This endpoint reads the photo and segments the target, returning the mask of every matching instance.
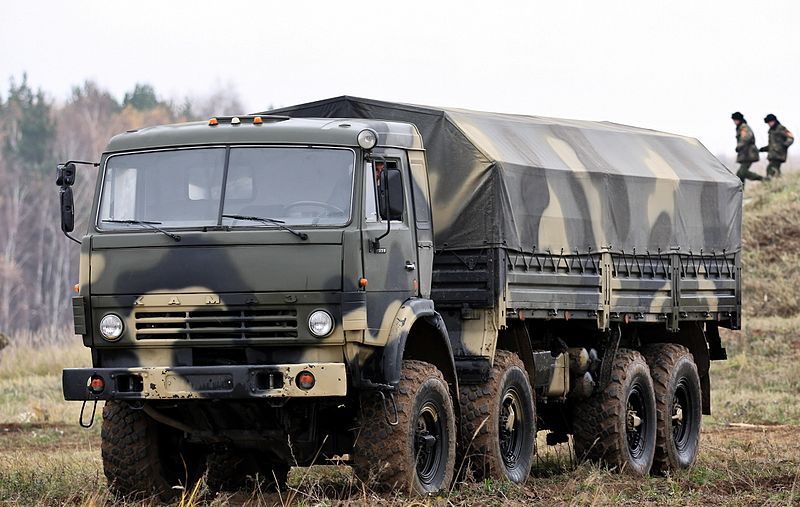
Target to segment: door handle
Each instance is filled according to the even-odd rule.
[[[405,269],[408,271],[412,271],[416,269],[416,267],[415,263],[410,261],[406,261],[405,264]]]

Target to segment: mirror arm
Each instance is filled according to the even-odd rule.
[[[100,163],[98,162],[92,162],[76,160],[70,160],[60,165],[66,165],[71,163],[74,164],[86,165],[90,165],[94,167],[99,167]]]
[[[380,248],[380,240],[387,236],[391,230],[391,215],[387,219],[387,225],[386,232],[380,236],[374,239],[372,243],[372,251],[375,252]],[[386,194],[387,194],[385,207],[388,211],[388,188]]]
[[[66,237],[75,242],[78,244],[82,244],[82,241],[76,238],[69,233],[65,232],[63,232]]]
[[[384,209],[386,210],[387,214],[386,220],[387,224],[386,232],[380,236],[374,239],[372,243],[372,251],[377,252],[380,248],[380,240],[390,234],[391,228],[391,214],[389,206],[390,201],[389,196],[389,191],[388,178],[386,178],[386,183],[385,188],[383,192],[384,196]]]

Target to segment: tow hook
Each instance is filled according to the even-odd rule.
[[[391,426],[395,426],[399,424],[399,416],[395,398],[392,391],[389,392],[389,396],[394,414],[394,422],[390,418],[390,413],[387,404],[386,396],[382,390],[377,390],[378,394],[380,395],[384,411],[384,415],[387,423]]]
[[[97,404],[98,400],[95,398],[93,401],[93,405],[90,418],[87,423],[85,419],[85,410],[87,403],[91,400],[87,399],[83,401],[81,411],[79,417],[79,422],[80,426],[87,429],[92,427],[94,423],[96,411]]]

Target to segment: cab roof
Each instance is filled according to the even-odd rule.
[[[136,129],[114,136],[107,145],[106,152],[117,152],[159,148],[233,144],[299,144],[303,145],[358,146],[357,134],[368,127],[378,133],[378,146],[418,149],[423,149],[422,139],[416,127],[411,123],[345,118],[294,118],[272,115],[244,115],[237,117],[218,117],[216,126],[209,121],[201,121],[171,124]],[[262,119],[260,124],[253,121],[257,117]]]

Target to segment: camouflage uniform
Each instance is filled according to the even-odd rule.
[[[787,128],[777,121],[769,130],[769,137],[768,146],[762,147],[759,151],[768,153],[767,157],[769,162],[767,169],[767,177],[781,176],[780,168],[782,163],[786,161],[788,148],[794,141],[794,136]]]
[[[744,184],[746,179],[757,180],[762,180],[765,178],[750,170],[751,165],[759,160],[759,154],[756,146],[754,133],[745,120],[736,127],[736,136],[737,144],[736,148],[737,156],[736,160],[740,165],[737,175]]]

